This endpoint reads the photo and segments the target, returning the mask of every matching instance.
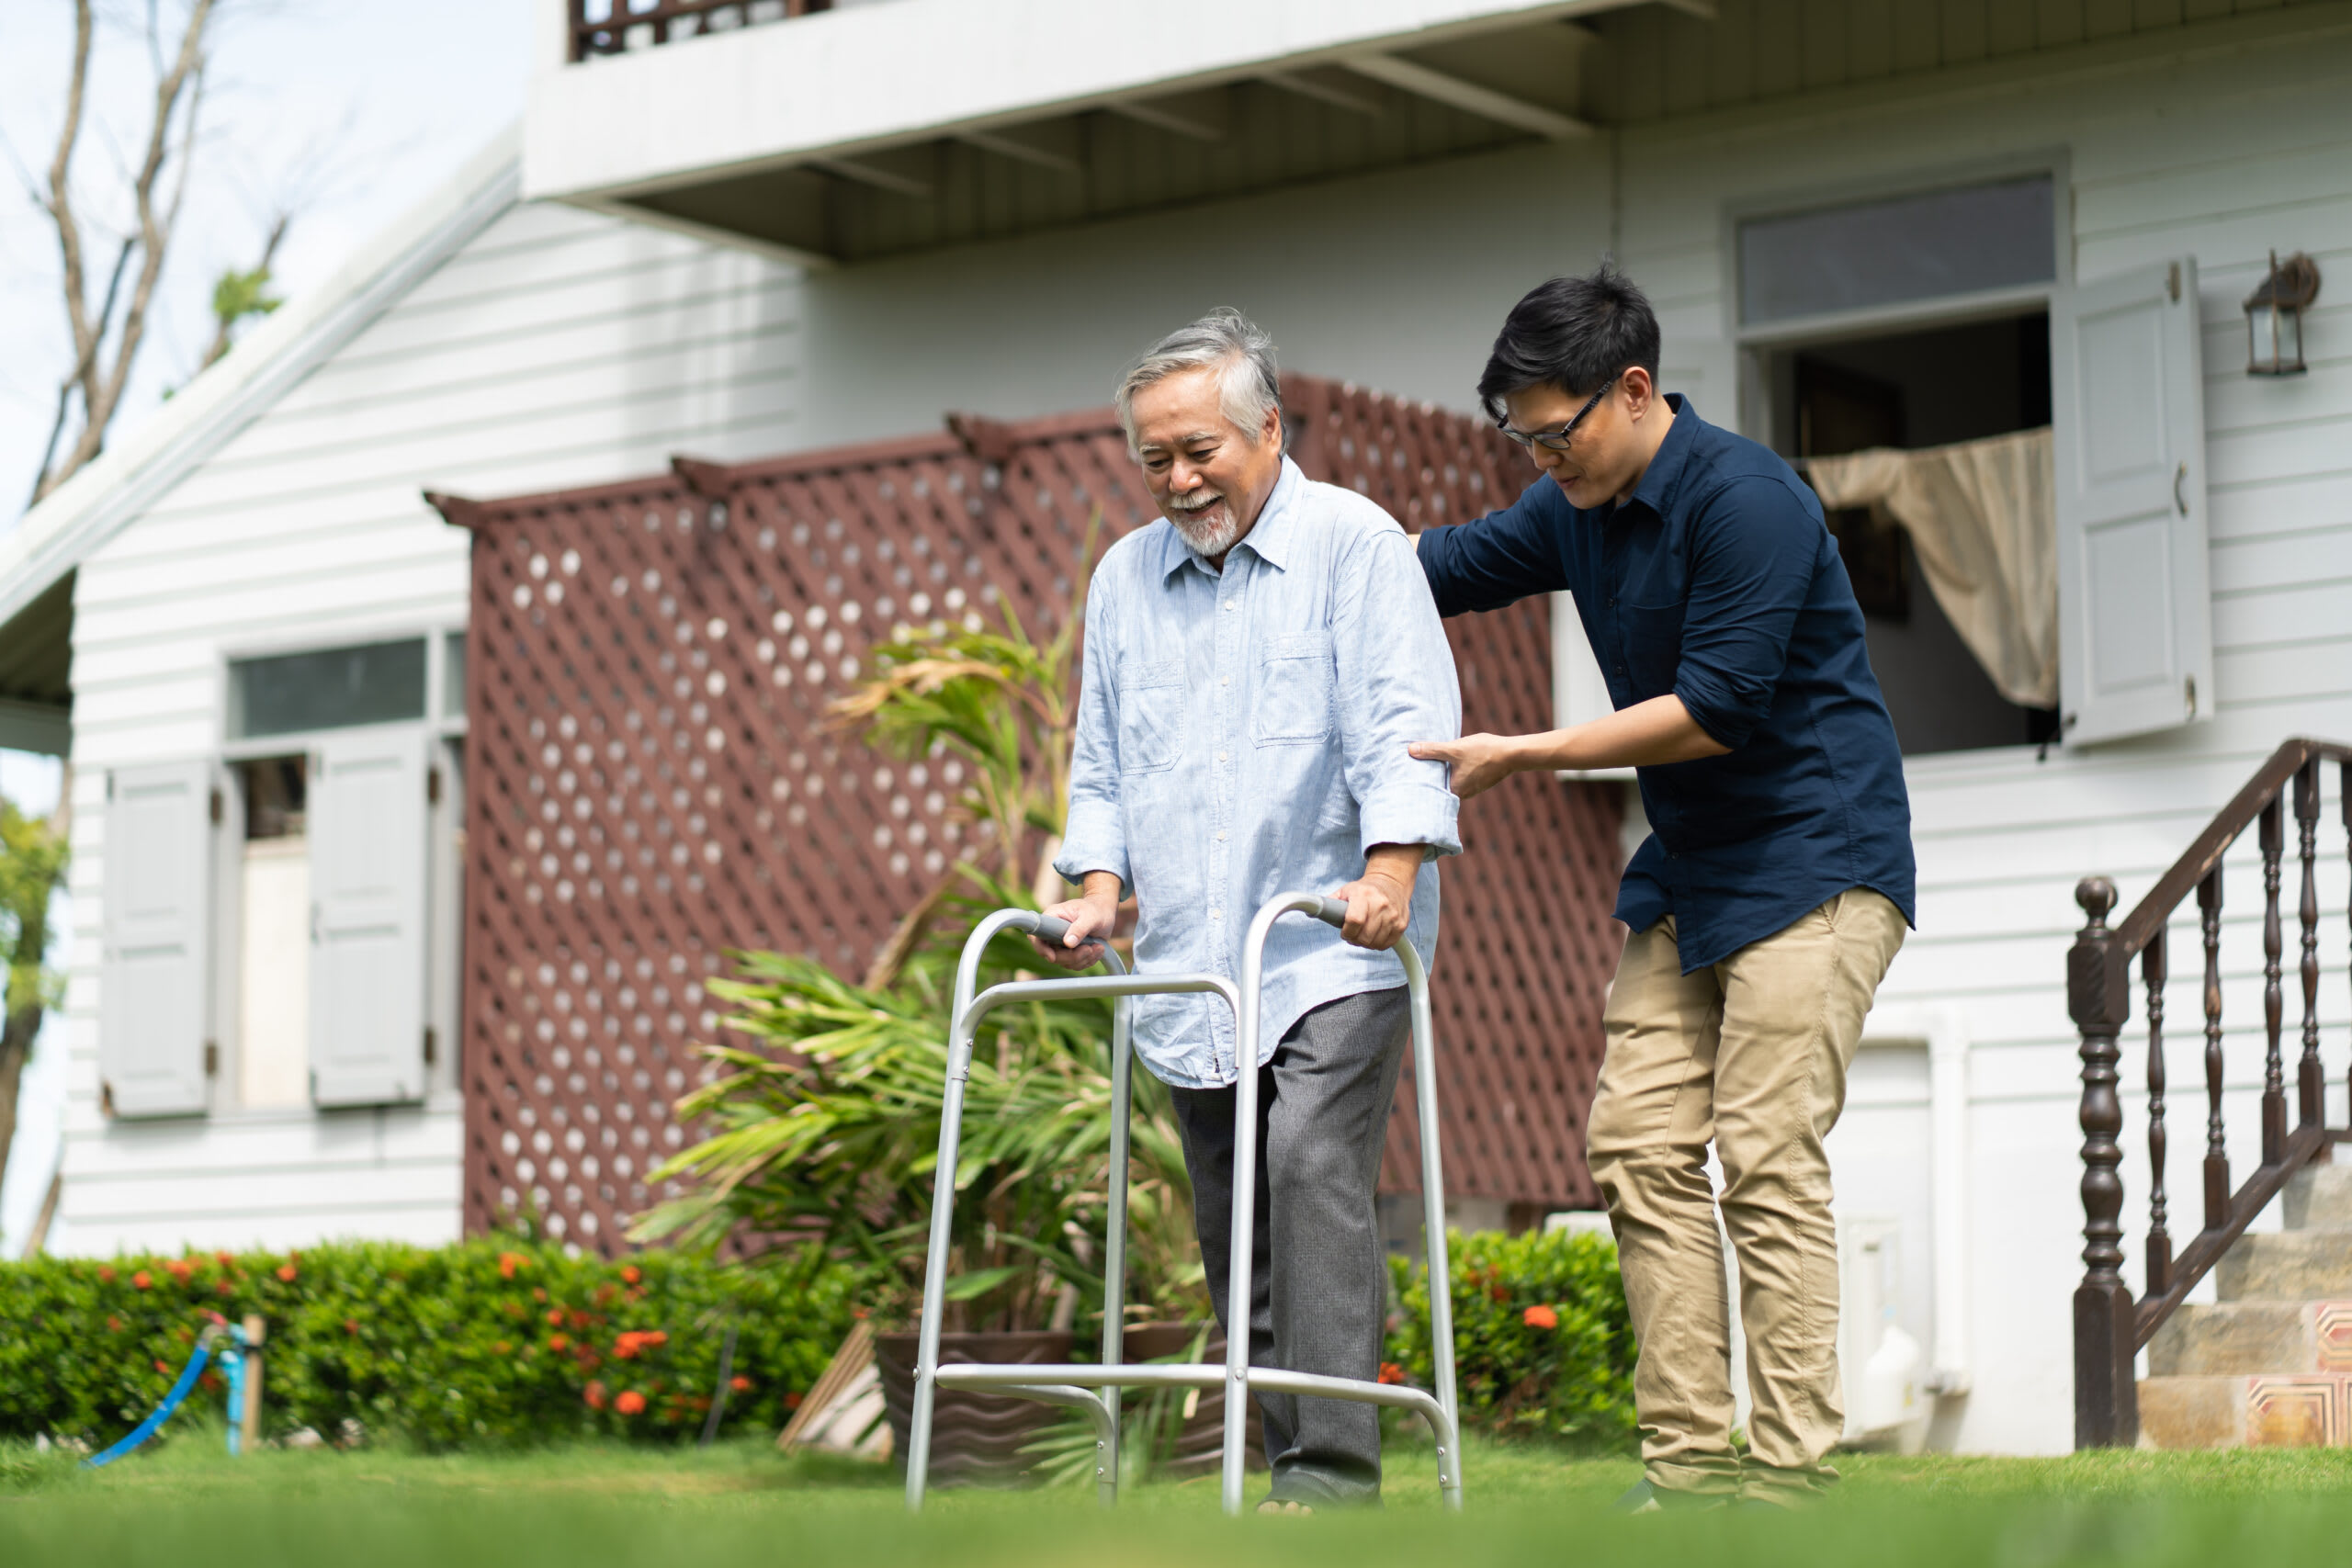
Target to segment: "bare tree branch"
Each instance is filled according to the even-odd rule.
[[[158,73],[153,111],[144,153],[132,183],[138,226],[135,240],[140,262],[107,364],[100,350],[111,317],[88,315],[80,231],[74,218],[67,179],[88,76],[92,23],[90,0],[76,0],[76,49],[66,120],[51,174],[51,210],[65,261],[64,295],[76,353],[77,373],[74,380],[83,406],[83,426],[62,460],[41,471],[33,496],[38,501],[99,454],[144,337],[149,312],[187,187],[202,94],[203,39],[215,0],[194,0],[173,62]],[[170,199],[158,210],[157,186],[174,151],[174,126],[186,118],[179,142],[182,162]],[[158,26],[152,2],[149,7],[151,53],[161,62]]]

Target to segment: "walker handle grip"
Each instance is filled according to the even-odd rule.
[[[1039,942],[1050,948],[1062,947],[1070,929],[1069,922],[1055,917],[1040,915],[1032,933]]]
[[[1307,911],[1325,922],[1336,928],[1344,926],[1348,912],[1348,903],[1344,899],[1325,896],[1320,900],[1319,908]]]

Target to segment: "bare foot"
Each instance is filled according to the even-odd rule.
[[[1311,1506],[1296,1501],[1285,1501],[1270,1498],[1261,1504],[1256,1511],[1261,1515],[1306,1516],[1315,1513]]]

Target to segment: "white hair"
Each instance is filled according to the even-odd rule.
[[[1132,455],[1138,447],[1132,401],[1138,391],[1181,371],[1212,367],[1219,372],[1219,404],[1225,418],[1254,440],[1268,412],[1280,407],[1278,370],[1272,341],[1267,333],[1236,310],[1223,307],[1167,335],[1141,356],[1123,377],[1114,392],[1114,407]]]

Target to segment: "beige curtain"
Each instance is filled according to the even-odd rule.
[[[1881,448],[1808,461],[1806,474],[1826,509],[1870,508],[1879,525],[1899,523],[1906,531],[1937,602],[1996,685],[2009,701],[2041,708],[2057,705],[2058,608],[2052,433],[2045,427],[1988,439],[1913,451]]]

